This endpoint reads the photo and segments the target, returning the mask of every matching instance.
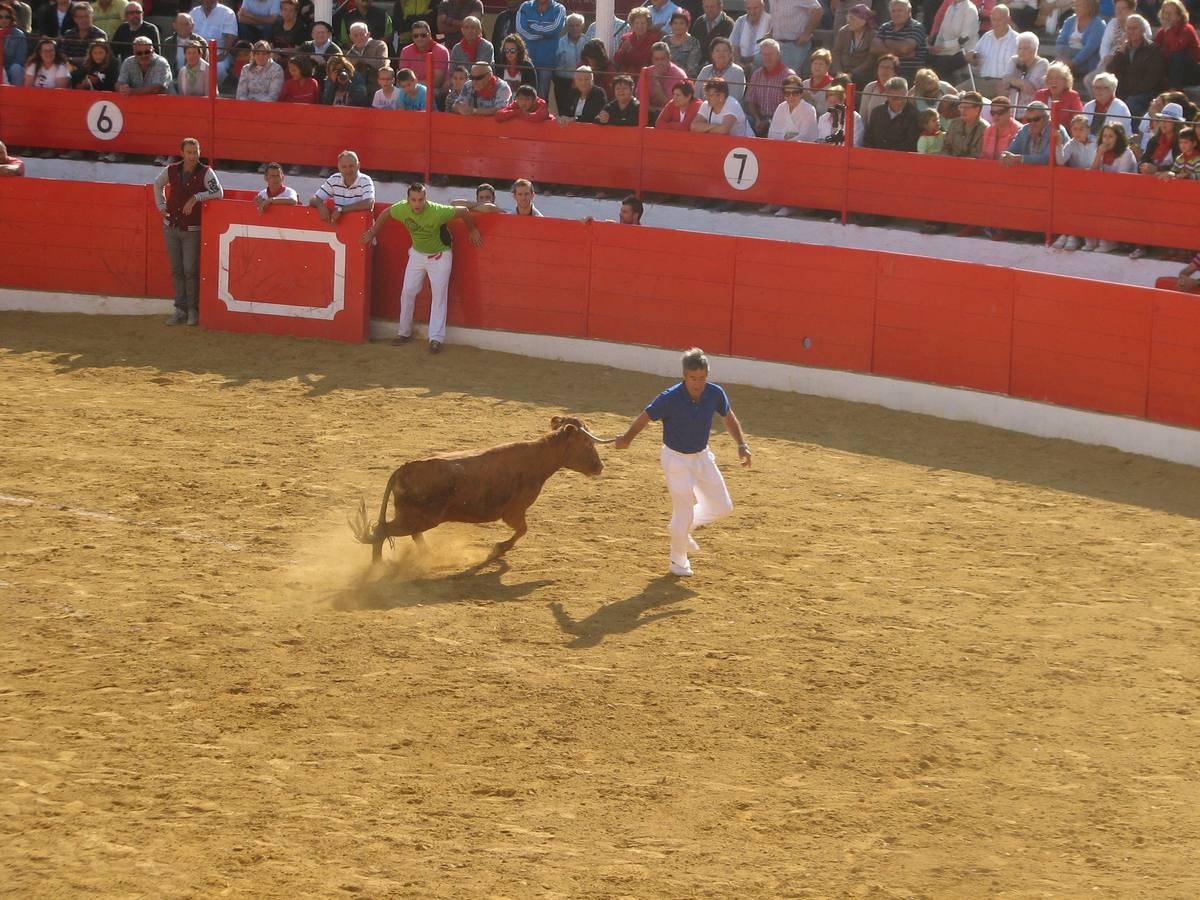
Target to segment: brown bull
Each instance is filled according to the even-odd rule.
[[[459,452],[405,463],[391,474],[384,493],[378,520],[373,528],[368,524],[365,502],[360,502],[357,521],[349,522],[359,542],[372,545],[373,561],[381,560],[384,540],[410,535],[418,545],[423,543],[422,533],[446,522],[482,523],[501,520],[515,530],[509,539],[495,544],[489,560],[503,555],[527,532],[525,512],[536,500],[548,478],[563,467],[596,477],[604,470],[595,446],[598,440],[580,419],[555,416],[551,420],[551,432],[535,440],[507,444],[480,451]],[[395,501],[395,518],[389,522],[386,518],[389,498]]]

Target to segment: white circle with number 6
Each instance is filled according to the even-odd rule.
[[[88,109],[87,118],[87,124],[90,132],[97,139],[103,141],[110,141],[119,136],[123,127],[123,117],[120,109],[111,100],[97,101]]]
[[[738,147],[731,150],[726,157],[724,163],[724,173],[727,181],[731,187],[737,190],[746,190],[754,186],[758,178],[759,170],[757,158],[752,151],[744,147]]]

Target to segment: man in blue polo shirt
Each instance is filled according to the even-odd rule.
[[[728,432],[736,443],[743,466],[751,466],[751,452],[725,392],[719,385],[707,383],[708,362],[701,348],[691,348],[682,357],[683,380],[656,397],[613,444],[619,450],[628,448],[636,436],[650,421],[663,421],[663,444],[661,460],[674,511],[668,527],[671,540],[669,571],[684,578],[693,574],[687,552],[700,549],[690,534],[694,529],[722,518],[732,512],[733,504],[712,452],[707,447],[714,414],[722,416]]]

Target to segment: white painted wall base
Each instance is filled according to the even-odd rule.
[[[879,405],[891,409],[986,425],[1042,437],[1064,439],[1103,446],[1193,466],[1200,466],[1200,430],[1196,430],[985,393],[884,377],[732,357],[711,356],[714,378],[722,382]],[[584,339],[452,327],[447,328],[447,343],[546,359],[600,365],[669,377],[679,376],[679,352],[655,348]],[[171,308],[171,301],[34,292],[0,289],[0,310],[109,314],[166,314]],[[398,332],[395,321],[372,320],[371,339],[388,340]],[[418,326],[415,332],[424,337],[424,326]]]

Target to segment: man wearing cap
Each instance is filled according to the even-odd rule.
[[[1025,125],[1020,129],[1005,152],[1000,157],[1000,163],[1005,166],[1024,165],[1047,165],[1051,148],[1051,130],[1048,126],[1049,118],[1049,109],[1045,103],[1036,100],[1029,103],[1026,109]],[[1058,147],[1064,145],[1069,138],[1065,128],[1058,126],[1056,139]]]
[[[1146,39],[1149,29],[1148,23],[1141,15],[1132,14],[1125,21],[1125,45],[1115,53],[1108,66],[1108,71],[1118,78],[1117,96],[1127,104],[1132,115],[1138,117],[1144,115],[1154,97],[1166,87],[1166,61],[1158,44]]]
[[[751,452],[724,390],[718,385],[707,381],[709,370],[707,358],[700,348],[692,348],[682,355],[682,380],[657,396],[616,440],[613,447],[618,450],[626,449],[650,421],[663,421],[663,442],[660,457],[673,509],[668,531],[670,538],[669,572],[681,578],[694,574],[687,553],[700,550],[691,534],[695,529],[723,518],[733,510],[733,504],[708,442],[714,415],[721,415],[728,432],[736,444],[743,466],[751,466]]]
[[[160,34],[157,27],[152,23],[145,21],[141,4],[137,2],[129,2],[124,10],[125,20],[116,30],[113,37],[112,48],[115,54],[122,59],[132,54],[132,49],[133,40],[138,37],[145,37],[151,40],[155,53],[160,52]]]

